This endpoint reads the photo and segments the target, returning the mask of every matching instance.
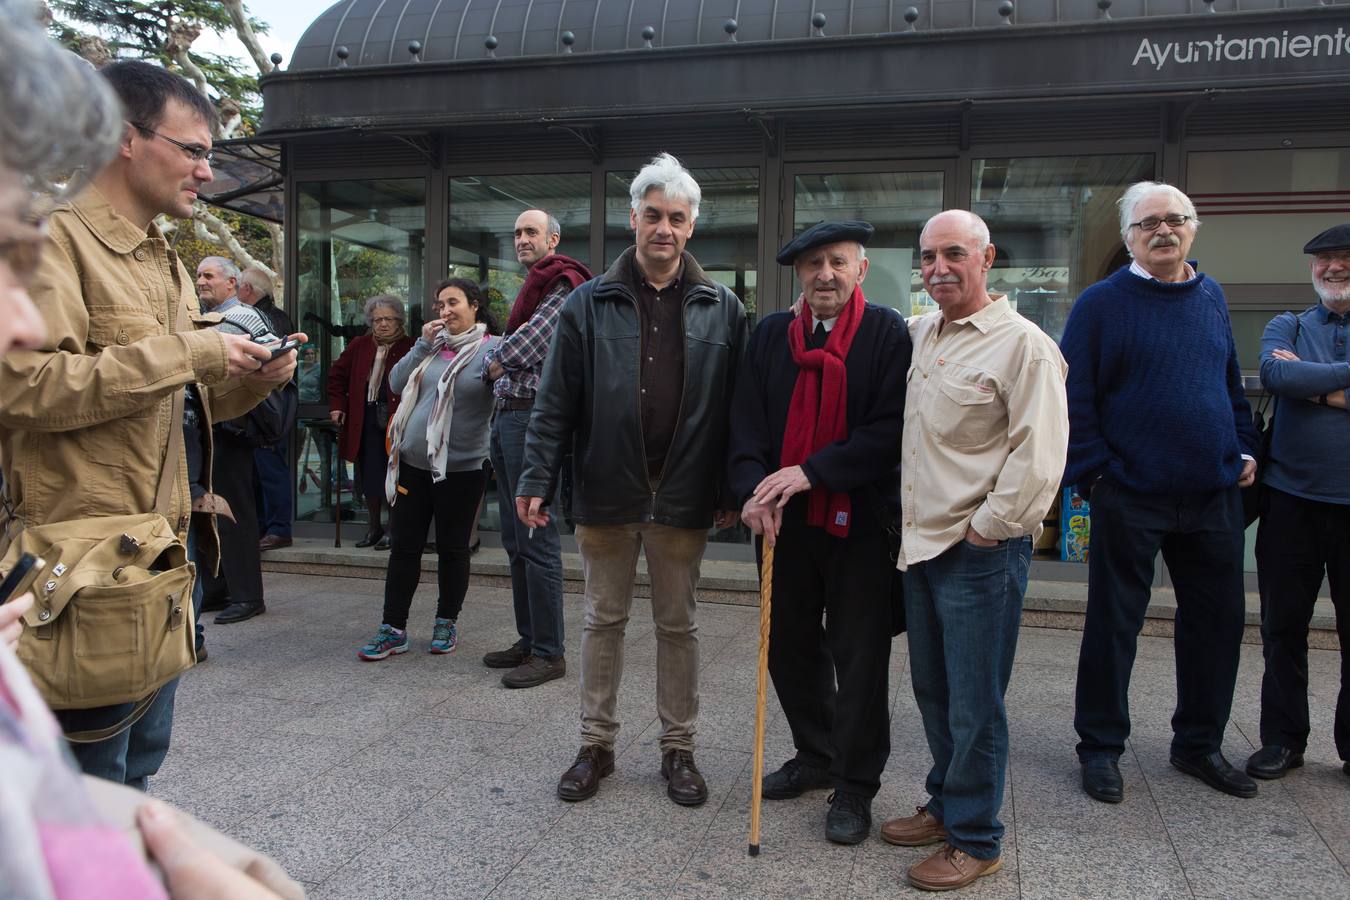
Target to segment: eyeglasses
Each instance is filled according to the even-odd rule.
[[[1129,228],[1139,228],[1143,231],[1148,232],[1156,231],[1164,222],[1172,229],[1180,228],[1193,218],[1189,215],[1177,214],[1168,214],[1162,217],[1149,216],[1139,221],[1130,224]]]
[[[132,122],[131,125],[141,131],[160,138],[176,146],[182,150],[195,162],[205,161],[209,164],[214,158],[213,150],[198,144],[192,144],[184,143],[138,123]]]
[[[396,323],[400,321],[397,317],[389,317],[374,317],[372,321],[374,324],[389,323]]]

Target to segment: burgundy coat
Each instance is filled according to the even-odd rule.
[[[358,454],[364,421],[367,386],[375,358],[377,343],[369,333],[352,340],[330,368],[327,383],[330,410],[340,410],[346,413],[339,440],[339,453],[344,460],[355,461]],[[400,398],[389,390],[389,374],[393,367],[414,346],[414,338],[406,336],[393,343],[386,357],[382,375],[381,391],[389,404],[391,418]]]

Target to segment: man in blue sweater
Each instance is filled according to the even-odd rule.
[[[1265,668],[1262,685],[1260,733],[1262,746],[1247,762],[1247,773],[1257,778],[1276,779],[1302,764],[1309,733],[1307,639],[1309,623],[1324,575],[1328,575],[1341,645],[1341,686],[1334,719],[1334,741],[1341,760],[1350,760],[1350,656],[1345,652],[1350,640],[1350,469],[1340,462],[1350,438],[1350,364],[1347,360],[1347,332],[1350,327],[1350,223],[1322,231],[1303,248],[1311,257],[1312,284],[1321,302],[1300,314],[1284,313],[1269,322],[1262,339],[1261,376],[1264,387],[1277,398],[1269,463],[1263,477],[1268,492],[1257,535],[1256,554],[1260,584]],[[1343,771],[1350,776],[1350,761],[1343,763]]]
[[[1171,185],[1143,181],[1128,188],[1120,202],[1122,235],[1133,263],[1085,290],[1074,305],[1060,346],[1067,361],[1070,440],[1064,483],[1090,491],[1092,522],[1088,605],[1078,671],[1075,716],[1084,791],[1099,801],[1120,803],[1125,793],[1117,762],[1129,733],[1128,686],[1159,550],[1174,580],[1178,609],[1175,622],[1178,702],[1173,718],[1172,765],[1216,789],[1238,797],[1255,797],[1256,784],[1226,761],[1221,749],[1235,685],[1244,623],[1243,518],[1239,488],[1254,482],[1257,436],[1244,393],[1224,295],[1218,284],[1186,262],[1199,223],[1191,200]]]

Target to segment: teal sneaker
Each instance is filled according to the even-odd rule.
[[[433,630],[433,637],[428,651],[433,654],[448,654],[453,652],[457,645],[457,634],[456,621],[451,619],[436,618]]]
[[[399,654],[407,652],[410,647],[406,630],[397,630],[386,624],[382,624],[376,634],[369,642],[359,649],[357,654],[360,659],[368,661],[382,660],[393,654]]]

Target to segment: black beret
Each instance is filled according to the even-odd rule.
[[[1310,240],[1303,248],[1304,254],[1314,254],[1319,252],[1350,249],[1350,223],[1334,226],[1322,232]]]
[[[778,251],[776,261],[782,265],[791,265],[799,254],[807,250],[839,242],[850,241],[865,245],[873,235],[875,230],[871,224],[859,221],[841,221],[837,222],[820,222],[805,230]]]

